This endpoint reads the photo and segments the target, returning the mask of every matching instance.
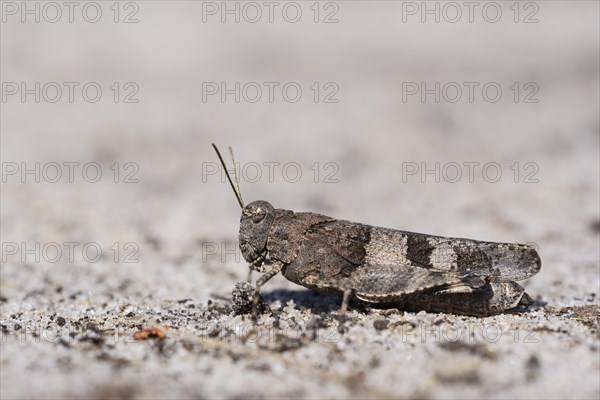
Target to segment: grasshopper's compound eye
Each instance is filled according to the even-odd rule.
[[[267,213],[266,209],[262,207],[257,207],[257,208],[253,210],[251,218],[252,218],[253,223],[260,223],[265,217]]]

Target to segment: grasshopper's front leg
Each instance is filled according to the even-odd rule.
[[[262,275],[257,281],[256,284],[255,294],[254,294],[252,310],[252,317],[254,320],[257,318],[258,310],[258,306],[260,298],[260,288],[268,281],[276,275],[281,271],[284,265],[281,261],[276,261],[272,266],[270,270]]]
[[[252,271],[264,272],[264,263],[266,255],[267,254],[261,254],[260,256],[253,261],[248,265],[248,269],[247,282],[251,283],[252,275]]]

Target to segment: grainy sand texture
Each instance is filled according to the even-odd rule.
[[[463,3],[382,1],[284,2],[157,1],[75,2],[72,11],[62,3],[1,1],[1,221],[2,265],[0,271],[0,395],[2,399],[425,398],[600,398],[599,3],[594,1],[475,2],[472,9]],[[525,313],[479,317],[352,306],[340,329],[340,298],[312,292],[277,276],[262,288],[264,306],[257,320],[234,311],[243,297],[232,289],[248,277],[248,268],[237,246],[240,210],[210,144],[234,147],[244,201],[267,200],[277,208],[313,212],[372,225],[430,234],[536,246],[542,261],[541,273],[522,283],[535,302]]]

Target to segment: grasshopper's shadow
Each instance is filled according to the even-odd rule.
[[[296,307],[303,309],[310,309],[315,313],[327,313],[338,312],[340,309],[342,298],[331,294],[321,293],[306,289],[274,289],[276,290],[261,292],[263,298],[267,303],[271,304],[279,301],[284,308],[289,301],[293,301]],[[536,300],[528,309],[521,312],[523,314],[529,313],[533,309],[545,307],[548,303],[541,300]],[[365,312],[366,308],[362,304],[351,301],[349,308]],[[396,306],[392,303],[373,307],[376,309],[382,309],[393,308]],[[417,307],[418,308],[410,311],[417,312],[423,310]]]
[[[270,304],[279,301],[284,308],[291,299],[297,307],[302,308],[310,309],[318,313],[323,312],[328,313],[340,310],[341,298],[338,296],[320,293],[309,290],[299,290],[278,289],[267,292],[262,292],[261,294],[266,302]]]

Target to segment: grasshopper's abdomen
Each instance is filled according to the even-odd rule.
[[[412,296],[408,296],[394,304],[395,307],[406,310],[413,311],[421,311],[451,313],[476,316],[487,316],[505,312],[516,311],[521,311],[532,304],[532,300],[527,294],[521,286],[514,282],[503,282],[487,284],[483,287],[468,293],[450,293],[442,291],[427,293],[420,293]]]

